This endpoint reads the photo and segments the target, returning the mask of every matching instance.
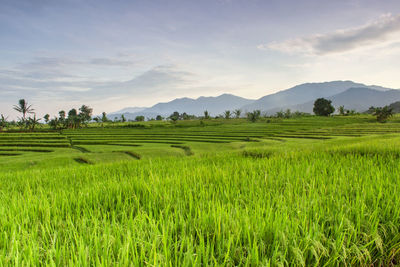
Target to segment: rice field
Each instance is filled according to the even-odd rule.
[[[245,121],[211,122],[200,125],[196,122],[185,122],[175,125],[146,125],[142,127],[91,127],[74,130],[50,131],[44,130],[32,133],[10,132],[0,133],[0,262],[4,265],[16,266],[35,265],[66,266],[342,266],[395,266],[400,264],[400,122],[396,118],[384,124],[376,123],[371,116],[322,118],[312,117],[251,123]]]

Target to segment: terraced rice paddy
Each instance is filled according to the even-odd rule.
[[[0,261],[2,265],[109,266],[334,266],[340,265],[375,266],[394,266],[400,263],[400,121],[396,118],[385,124],[376,123],[371,116],[322,118],[312,117],[284,120],[274,120],[252,123],[241,120],[198,122],[180,122],[175,125],[167,123],[156,126],[144,123],[142,127],[90,127],[76,130],[46,131],[30,133],[12,132],[0,133],[0,242],[1,246]]]

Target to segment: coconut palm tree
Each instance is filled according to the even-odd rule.
[[[35,113],[33,118],[29,117],[26,122],[26,127],[29,128],[30,131],[34,131],[36,126],[39,125],[40,125],[40,118],[37,118]]]
[[[28,105],[28,102],[24,99],[20,99],[18,105],[14,105],[14,110],[18,111],[18,112],[22,113],[22,120],[25,121],[26,119],[26,115],[27,113],[32,114],[34,112],[34,108],[33,110],[32,105]]]
[[[236,118],[240,118],[241,114],[241,110],[240,109],[236,109],[234,112]]]
[[[225,119],[230,119],[231,115],[231,111],[227,110],[224,112],[224,115]]]

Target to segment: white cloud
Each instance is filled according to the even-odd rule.
[[[11,108],[13,103],[19,99],[24,98],[35,104],[39,113],[55,113],[57,109],[68,107],[58,107],[63,103],[67,106],[78,105],[84,103],[94,107],[98,110],[109,109],[118,109],[122,103],[133,101],[136,103],[145,99],[154,99],[152,102],[161,97],[180,95],[185,94],[189,90],[195,90],[199,82],[196,75],[190,72],[183,70],[178,66],[172,65],[159,65],[145,71],[129,80],[105,81],[100,81],[96,79],[71,80],[67,79],[61,81],[52,77],[45,77],[41,74],[39,79],[34,74],[21,70],[0,70],[0,103],[0,113],[9,114],[13,115]]]
[[[55,77],[63,77],[61,73],[55,71],[53,76],[47,74],[18,70],[0,70],[0,97],[4,98],[6,93],[10,96],[16,97],[19,95],[34,96],[47,95],[51,94],[57,97],[70,100],[82,99],[95,99],[114,96],[140,96],[152,94],[160,92],[169,92],[192,86],[196,82],[192,79],[196,76],[189,72],[179,69],[179,67],[171,65],[161,65],[148,70],[128,81],[101,81],[90,79],[64,79],[55,79]]]
[[[274,42],[267,44],[263,44],[258,46],[259,49],[267,49],[280,51],[286,53],[295,53],[317,55],[323,55],[335,53],[342,53],[376,45],[392,43],[400,40],[400,15],[395,15],[387,14],[374,21],[360,27],[347,29],[338,30],[334,32],[326,34],[318,34],[311,36],[291,39],[281,42]]]

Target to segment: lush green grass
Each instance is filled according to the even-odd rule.
[[[0,142],[15,144],[14,137],[20,135],[37,147],[16,146],[0,146],[0,263],[11,266],[24,265],[84,266],[88,265],[119,266],[234,266],[238,265],[257,266],[314,266],[333,265],[392,266],[400,263],[400,136],[400,124],[395,120],[385,124],[377,124],[368,117],[326,118],[312,118],[254,123],[233,120],[226,124],[202,126],[164,126],[92,128],[56,133],[30,134],[12,133],[0,134]],[[50,141],[67,139],[68,148],[51,147]],[[112,141],[106,144],[76,143],[75,140]],[[179,141],[178,145],[169,145],[170,138]],[[226,140],[226,143],[206,142],[209,140]],[[47,134],[48,139],[39,139]],[[127,143],[117,145],[112,142]]]
[[[248,147],[279,146],[284,142],[297,139],[301,143],[308,143],[308,140],[322,141],[333,140],[343,137],[355,137],[396,133],[400,132],[399,118],[396,117],[386,124],[377,123],[372,116],[338,117],[327,118],[309,117],[290,119],[265,119],[256,123],[250,123],[243,119],[217,120],[191,121],[180,121],[175,124],[168,122],[148,122],[117,124],[105,124],[103,128],[100,124],[91,124],[86,128],[74,130],[66,130],[49,132],[49,129],[41,129],[37,132],[22,133],[17,131],[11,131],[0,134],[0,150],[0,157],[5,160],[0,161],[0,167],[3,171],[28,168],[33,169],[46,167],[50,168],[77,165],[84,162],[75,160],[82,157],[94,164],[128,160],[135,160],[127,153],[137,153],[142,159],[175,156],[200,156],[204,154],[241,150]],[[53,153],[38,153],[34,156],[28,151],[29,149],[44,150],[51,150]],[[76,155],[80,152],[85,155]],[[185,150],[179,147],[187,147]],[[17,152],[16,148],[21,148]]]

